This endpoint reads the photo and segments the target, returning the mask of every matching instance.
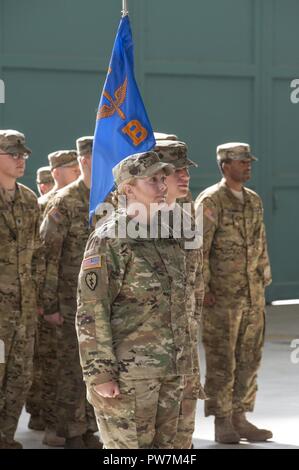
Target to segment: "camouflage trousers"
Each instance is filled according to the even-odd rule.
[[[174,449],[190,449],[192,445],[192,437],[194,432],[195,426],[196,408],[198,399],[205,399],[205,394],[200,383],[200,376],[199,373],[195,375],[184,376],[184,387],[179,416],[176,436],[174,442]]]
[[[206,358],[206,378],[205,389],[208,399],[205,403],[205,416],[213,415],[223,417],[230,415],[232,411],[239,412],[253,411],[257,388],[257,372],[261,362],[264,339],[265,320],[264,313],[264,308],[255,308],[247,307],[236,309],[226,308],[220,305],[204,308],[203,312],[202,335]]]
[[[26,412],[34,416],[41,416],[42,412],[41,389],[41,383],[42,377],[40,356],[38,350],[39,349],[38,344],[38,332],[36,331],[34,342],[33,368],[32,375],[32,384],[26,399]]]
[[[86,399],[86,387],[83,378],[79,355],[78,342],[75,325],[65,321],[62,326],[58,328],[57,339],[58,337],[57,350],[58,366],[56,403],[57,409],[56,430],[58,435],[62,437],[69,438],[83,435],[88,431],[97,432],[97,425],[93,409]]]
[[[172,449],[176,434],[184,383],[183,377],[172,376],[164,378],[128,380],[119,379],[120,395],[116,398],[104,398],[97,394],[92,387],[88,387],[88,399],[94,407],[97,420],[102,440],[106,449],[130,449],[149,448]]]
[[[46,427],[54,430],[56,426],[56,403],[57,381],[57,339],[58,329],[50,325],[41,317],[39,317],[36,338],[33,366],[33,381],[26,403],[26,410],[31,414],[36,415],[41,415]]]
[[[13,439],[17,428],[19,418],[31,385],[35,327],[34,320],[31,320],[30,324],[24,324],[20,311],[11,311],[5,313],[1,312],[0,327],[0,338],[4,345],[4,349],[5,353],[4,358],[5,362],[0,361],[0,431],[4,437],[9,440]]]

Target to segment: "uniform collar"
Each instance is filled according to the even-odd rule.
[[[242,189],[244,197],[244,204],[240,201],[234,196],[225,179],[223,177],[219,184],[219,187],[223,189],[228,198],[234,203],[243,206],[245,206],[245,204],[250,202],[250,197],[247,188],[243,187]]]

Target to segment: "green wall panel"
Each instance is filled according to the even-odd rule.
[[[273,294],[275,298],[288,298],[293,288],[294,293],[298,292],[298,231],[296,225],[298,218],[298,210],[299,188],[281,188],[277,187],[274,191],[273,195],[274,201],[274,208],[271,229],[270,246],[271,250],[275,251],[275,263],[274,267],[275,281],[275,290]]]
[[[215,148],[220,143],[232,140],[249,141],[259,161],[254,167],[253,178],[250,184],[263,198],[274,281],[268,292],[268,298],[299,297],[299,256],[295,248],[299,237],[298,205],[299,175],[298,140],[299,106],[290,102],[290,81],[299,77],[299,26],[299,0],[162,0],[128,0],[135,43],[136,74],[154,129],[169,132],[175,132],[188,143],[191,158],[199,162],[199,168],[193,171],[191,186],[194,195],[220,178],[215,161]],[[24,182],[34,188],[35,170],[45,162],[48,152],[64,147],[73,147],[78,136],[93,132],[96,110],[104,80],[116,31],[120,18],[121,0],[25,0],[0,0],[0,78],[6,82],[6,104],[0,104],[0,126],[16,128],[24,131],[33,150]]]
[[[232,141],[252,141],[253,127],[253,112],[252,108],[253,94],[252,80],[244,78],[233,78],[183,77],[173,77],[147,76],[145,89],[148,103],[148,107],[155,129],[167,132],[174,132],[183,140],[189,143],[190,156],[201,166],[193,173],[206,184],[211,184],[220,177],[216,161],[216,147],[218,143],[226,141],[227,137]],[[231,90],[234,89],[234,98],[232,101]],[[159,107],[154,105],[159,102]]]
[[[60,149],[66,149],[75,148],[75,140],[79,135],[93,134],[98,96],[98,85],[101,74],[89,73],[82,73],[38,71],[24,70],[7,70],[4,74],[4,79],[7,84],[6,91],[6,103],[4,113],[5,127],[10,128],[16,128],[26,133],[28,144],[33,152],[28,164],[27,175],[24,179],[25,184],[32,185],[37,166],[48,164],[47,157],[48,153]],[[13,96],[17,90],[17,101]]]
[[[3,45],[7,54],[42,55],[48,57],[76,57],[89,56],[107,59],[111,51],[111,44],[114,39],[114,30],[117,26],[119,20],[120,2],[112,1],[87,0],[83,2],[74,0],[27,0],[23,1],[17,0],[2,0],[3,6]],[[101,15],[101,7],[105,8]]]
[[[196,0],[188,0],[184,2],[180,0],[166,1],[164,6],[162,0],[151,0],[146,2],[146,29],[145,54],[147,59],[163,60],[213,62],[230,62],[247,63],[253,61],[253,7],[254,3],[250,0],[211,0],[203,2]]]

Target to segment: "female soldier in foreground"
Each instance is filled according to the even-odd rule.
[[[156,153],[149,152],[130,156],[115,167],[114,176],[119,192],[127,196],[127,208],[125,213],[117,213],[91,235],[87,245],[79,277],[78,296],[77,328],[82,368],[88,391],[88,398],[94,407],[105,448],[172,448],[176,433],[185,374],[192,373],[192,358],[189,315],[186,307],[186,265],[185,254],[178,241],[173,238],[149,238],[150,210],[151,203],[165,203],[167,192],[165,178],[172,170],[171,165],[160,162]],[[135,212],[133,205],[141,202],[146,210],[146,218],[141,212],[133,219]],[[118,238],[117,231],[124,221],[131,233]],[[143,234],[136,237],[133,233],[132,222],[139,223],[137,232],[143,229]]]

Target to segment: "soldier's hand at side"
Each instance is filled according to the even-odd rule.
[[[44,315],[44,319],[50,324],[53,326],[61,326],[63,323],[63,318],[58,311],[53,314],[48,315]]]
[[[212,307],[216,303],[216,299],[214,294],[211,292],[209,292],[205,294],[204,301],[204,306],[207,306]]]
[[[94,390],[101,396],[105,398],[113,398],[117,397],[120,393],[120,391],[117,383],[113,381],[112,381],[105,383],[94,386]]]

